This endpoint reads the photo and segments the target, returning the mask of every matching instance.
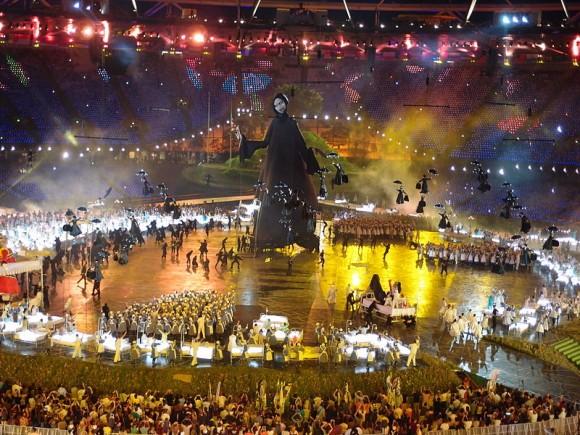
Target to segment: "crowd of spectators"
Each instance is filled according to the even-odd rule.
[[[18,382],[0,382],[0,422],[4,424],[62,429],[77,434],[135,433],[148,434],[299,434],[329,435],[370,433],[393,434],[421,434],[431,430],[464,429],[475,427],[529,423],[572,416],[575,411],[571,403],[550,395],[540,396],[524,391],[477,387],[467,379],[453,391],[438,391],[420,390],[405,399],[401,394],[398,379],[388,378],[385,390],[367,395],[360,391],[350,393],[348,385],[336,389],[331,397],[298,395],[289,384],[273,387],[261,383],[244,393],[242,385],[237,392],[217,391],[211,396],[193,392],[189,395],[182,395],[169,390],[165,392],[148,391],[143,394],[112,391],[108,394],[98,394],[88,385],[68,389],[63,386],[51,391],[37,385],[25,385]]]

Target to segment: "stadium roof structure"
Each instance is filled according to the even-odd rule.
[[[342,12],[350,18],[352,13],[378,13],[439,14],[443,13],[452,14],[463,20],[470,16],[477,20],[478,14],[484,14],[506,12],[557,13],[572,22],[580,21],[580,0],[526,0],[517,2],[510,0],[408,0],[397,2],[381,0],[324,0],[320,1],[262,0],[0,0],[0,8],[5,11],[26,13],[41,11],[50,11],[54,13],[58,11],[73,12],[77,10],[82,13],[104,11],[108,14],[124,13],[139,17],[170,16],[179,15],[179,11],[200,8],[207,10],[212,7],[216,13],[225,12],[224,9],[244,9],[243,15],[248,16],[246,9],[250,9],[250,18],[260,13],[270,13],[276,10],[301,10],[313,12]]]

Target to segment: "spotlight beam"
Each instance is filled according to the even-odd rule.
[[[346,0],[343,0],[343,2],[348,18],[354,28],[354,23],[353,23],[350,11],[347,3]]]
[[[469,8],[466,19],[466,23],[468,23],[473,12],[475,8],[477,1],[478,0],[472,0],[472,1]],[[564,0],[562,0],[563,3]]]
[[[384,2],[384,0],[380,0],[380,1],[377,5],[377,7],[375,11],[375,27],[379,27],[380,23],[380,15],[379,6],[381,6]]]
[[[261,0],[257,0],[257,1],[253,10],[252,14],[252,18],[255,18],[256,13],[261,3]]]
[[[567,19],[571,18],[569,16],[569,15],[565,2],[565,0],[561,0],[561,3],[565,14]]]

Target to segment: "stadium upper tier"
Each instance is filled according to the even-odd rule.
[[[480,57],[469,60],[396,59],[392,61],[346,58],[339,59],[274,57],[251,55],[240,60],[196,54],[166,55],[138,51],[122,75],[105,55],[96,60],[89,49],[42,49],[6,47],[0,55],[0,146],[16,152],[50,146],[111,146],[120,148],[151,147],[179,139],[180,145],[196,150],[205,149],[203,134],[232,118],[237,123],[249,122],[251,116],[270,115],[270,97],[282,87],[292,94],[290,112],[301,119],[302,128],[314,130],[346,154],[378,159],[387,152],[440,156],[463,159],[497,160],[577,166],[580,161],[578,146],[580,123],[575,119],[580,108],[580,70],[569,63],[526,63],[525,59]],[[211,133],[215,153],[229,148],[229,131],[223,128]]]

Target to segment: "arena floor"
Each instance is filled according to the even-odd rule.
[[[323,240],[326,261],[323,269],[319,263],[317,254],[295,251],[292,276],[287,274],[287,254],[280,252],[260,256],[244,255],[240,271],[219,271],[214,268],[216,254],[224,237],[228,237],[228,247],[235,246],[236,232],[212,232],[209,238],[210,273],[206,276],[200,267],[195,273],[185,267],[185,253],[192,248],[197,255],[200,241],[206,234],[199,231],[186,240],[179,260],[168,257],[165,262],[161,262],[161,249],[150,239],[144,247],[135,247],[130,255],[128,265],[123,266],[113,263],[105,270],[100,302],[91,297],[91,283],[84,294],[76,284],[79,274],[76,270],[66,278],[51,302],[51,312],[62,314],[65,299],[71,294],[76,323],[80,331],[91,332],[95,330],[101,304],[106,302],[113,311],[123,309],[127,304],[148,301],[160,295],[184,289],[236,290],[238,304],[236,316],[244,323],[256,318],[267,309],[273,314],[287,315],[292,327],[303,329],[306,343],[314,344],[314,328],[317,322],[332,322],[341,328],[349,318],[346,308],[346,285],[365,290],[373,274],[379,274],[384,287],[388,289],[388,280],[401,281],[404,294],[411,303],[418,303],[418,325],[411,329],[397,323],[389,328],[391,334],[409,343],[418,334],[422,340],[421,351],[430,352],[486,377],[496,368],[500,370],[500,382],[538,392],[565,394],[574,400],[580,400],[580,384],[576,375],[563,369],[546,366],[537,360],[487,343],[481,343],[479,351],[473,350],[472,343],[449,350],[450,337],[440,326],[438,314],[443,296],[458,305],[458,312],[480,311],[486,306],[489,293],[494,288],[505,289],[507,302],[519,305],[544,282],[537,273],[524,271],[495,274],[488,270],[460,266],[450,267],[448,276],[441,276],[438,269],[423,263],[422,268],[417,265],[417,253],[402,244],[393,244],[385,262],[383,262],[383,247],[379,246],[373,251],[369,247],[359,250],[357,246],[350,246],[344,254],[340,246],[333,247]],[[333,283],[337,286],[337,303],[333,308],[326,303],[327,290]],[[421,232],[421,242],[442,242],[440,233]]]

